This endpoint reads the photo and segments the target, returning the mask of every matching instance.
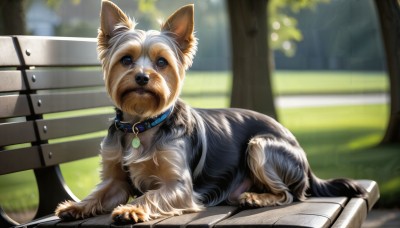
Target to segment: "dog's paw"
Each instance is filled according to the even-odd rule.
[[[148,221],[151,219],[150,218],[149,214],[145,212],[145,210],[141,207],[137,205],[121,205],[119,206],[113,210],[112,215],[113,220],[117,223],[135,223]]]
[[[239,198],[239,202],[241,207],[250,208],[256,208],[269,206],[273,206],[286,204],[292,202],[286,202],[285,194],[279,194],[263,193],[259,193],[245,192],[241,194]]]
[[[70,220],[74,220],[81,219],[89,216],[84,212],[84,211],[82,206],[79,206],[78,203],[71,201],[66,201],[64,202],[59,204],[56,209],[55,211],[55,215],[59,217],[60,219],[68,221]]]
[[[259,199],[259,195],[255,193],[245,192],[241,194],[239,198],[239,203],[241,207],[246,208],[258,208],[263,206],[261,200]]]

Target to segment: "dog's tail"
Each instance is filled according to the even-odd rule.
[[[353,180],[345,178],[343,178],[324,180],[319,178],[312,173],[311,168],[308,173],[310,186],[308,190],[307,194],[311,196],[322,197],[334,197],[338,196],[353,197],[366,198],[367,191],[360,185]]]

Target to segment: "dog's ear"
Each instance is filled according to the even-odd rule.
[[[194,35],[194,5],[190,4],[183,7],[179,9],[168,18],[166,22],[162,25],[161,30],[164,33],[169,36],[172,36],[177,42],[181,51],[185,54],[191,53],[193,56],[196,49],[197,41]]]
[[[100,15],[100,23],[101,21],[100,27],[98,31],[97,41],[98,47],[97,47],[99,59],[103,62],[105,56],[109,47],[109,42],[110,38],[114,36],[117,31],[126,31],[134,28],[136,24],[127,16],[125,14],[119,7],[110,1],[106,0],[102,0],[101,10]]]
[[[123,11],[116,5],[112,2],[107,0],[103,0],[101,8],[100,17],[101,22],[100,29],[104,36],[112,37],[114,32],[117,25],[126,30],[133,29],[135,25]]]

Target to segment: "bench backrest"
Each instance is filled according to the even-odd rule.
[[[39,191],[50,186],[40,186],[41,179],[46,179],[47,185],[55,185],[49,182],[49,172],[56,172],[53,176],[60,176],[58,164],[98,155],[100,143],[105,131],[111,123],[109,120],[113,115],[110,101],[105,92],[100,64],[97,58],[96,39],[17,36],[15,37],[0,37],[0,80],[0,175],[20,171],[33,169],[38,183],[39,195],[44,194]],[[38,216],[49,212],[47,208],[38,212]],[[55,181],[64,184],[62,177]],[[41,201],[38,208],[41,209]],[[52,211],[54,205],[50,205]]]

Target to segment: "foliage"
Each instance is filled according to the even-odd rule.
[[[157,0],[139,0],[138,5],[140,11],[144,13],[153,12],[157,10],[155,6],[155,2],[156,4]]]
[[[133,7],[134,11],[131,15],[135,15],[134,16],[135,21],[139,23],[140,27],[140,29],[158,29],[159,25],[160,22],[157,20],[161,14],[160,10],[159,12],[157,5],[156,7],[157,0],[137,0],[139,1],[135,1],[136,7]]]
[[[271,0],[268,7],[269,11],[269,20],[270,42],[272,49],[281,51],[288,56],[294,56],[296,49],[296,42],[301,41],[303,37],[301,32],[297,26],[297,22],[296,18],[291,15],[297,13],[301,10],[309,8],[314,9],[317,5],[321,3],[326,3],[330,0]]]

